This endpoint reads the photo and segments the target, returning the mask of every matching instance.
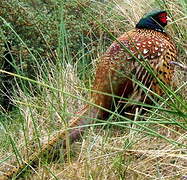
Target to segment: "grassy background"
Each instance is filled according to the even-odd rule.
[[[116,37],[133,28],[142,15],[149,10],[157,8],[166,9],[170,14],[167,30],[175,41],[179,50],[179,59],[180,63],[186,63],[187,47],[187,5],[185,0],[162,1],[158,0],[110,1],[109,2],[84,0],[79,1],[71,0],[65,2],[49,0],[45,1],[39,0],[35,1],[13,0],[11,2],[2,0],[0,4],[0,16],[1,28],[0,33],[1,69],[4,69],[5,61],[5,51],[10,52],[12,59],[12,74],[8,84],[11,90],[11,102],[13,109],[7,112],[1,105],[0,122],[0,170],[2,174],[10,168],[28,157],[30,153],[36,150],[59,130],[66,127],[67,122],[76,112],[80,110],[88,99],[97,59],[103,54],[112,41],[110,32]],[[60,149],[60,157],[55,161],[41,159],[39,166],[34,175],[26,174],[28,179],[180,179],[187,174],[187,157],[186,114],[187,110],[186,95],[186,75],[177,68],[175,78],[178,83],[178,88],[176,92],[168,90],[165,98],[160,98],[160,102],[151,110],[142,117],[146,121],[136,119],[132,122],[124,119],[118,115],[112,117],[106,122],[96,122],[89,127],[81,141],[74,144],[67,151],[68,158],[63,157],[66,150]],[[1,72],[1,84],[4,83],[6,74]],[[9,42],[11,49],[5,46]]]

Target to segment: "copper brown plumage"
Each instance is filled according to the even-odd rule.
[[[87,105],[77,114],[81,116],[89,115],[93,117],[98,117],[104,119],[108,116],[108,112],[103,109],[113,110],[114,103],[122,106],[124,115],[128,112],[134,113],[136,106],[130,102],[126,101],[121,102],[119,97],[115,99],[113,95],[126,98],[143,103],[151,104],[154,93],[162,96],[164,92],[158,80],[159,79],[166,85],[173,86],[174,65],[170,62],[175,62],[177,57],[177,51],[174,43],[171,37],[163,29],[167,22],[167,12],[160,10],[156,10],[147,14],[140,20],[135,29],[125,33],[114,42],[100,59],[98,66],[97,64],[95,79],[93,85],[92,102],[97,106]],[[7,172],[7,177],[9,178],[18,173],[22,169],[26,167],[27,163],[31,164],[36,164],[40,155],[50,151],[60,143],[62,143],[65,147],[65,131],[63,130],[42,147],[42,151],[35,152],[29,159],[29,161],[9,172]],[[70,123],[70,127],[74,127],[86,124],[87,122],[86,118],[73,118]],[[70,138],[73,142],[78,138],[83,131],[82,127],[72,130],[69,134]],[[147,69],[151,67],[158,79]],[[144,88],[140,87],[139,84],[143,84]],[[99,105],[102,109],[98,108]]]
[[[120,37],[109,48],[106,53],[101,59],[101,61],[97,68],[95,80],[93,90],[100,92],[103,92],[116,95],[121,97],[121,96],[146,103],[151,103],[151,101],[147,94],[135,83],[130,78],[134,78],[139,81],[151,91],[153,91],[159,95],[163,95],[163,91],[156,79],[143,67],[139,61],[143,62],[147,61],[156,73],[157,77],[161,80],[166,84],[172,86],[173,82],[174,67],[170,63],[171,61],[175,61],[177,57],[177,51],[174,43],[171,38],[168,34],[164,32],[162,27],[159,23],[157,29],[145,28],[137,28],[131,31],[124,34]],[[112,100],[112,96],[108,96],[100,93],[93,93],[93,98],[96,104],[101,106],[107,109],[111,109]],[[166,12],[162,11],[156,11],[156,16],[166,17]],[[106,112],[100,111],[100,117],[104,118],[106,116]],[[126,50],[127,47],[128,53]]]

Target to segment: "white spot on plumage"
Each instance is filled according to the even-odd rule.
[[[140,53],[139,55],[138,53],[138,59],[142,58],[141,57]]]
[[[162,52],[165,50],[162,48],[159,50]]]
[[[156,56],[154,56],[152,54],[151,59],[152,59]]]
[[[156,52],[159,48],[157,47],[155,47]]]
[[[137,43],[137,46],[141,46],[141,43]]]
[[[152,44],[152,42],[150,41],[148,41],[148,44]]]
[[[160,54],[162,53],[158,52],[158,56],[162,55]]]
[[[139,47],[135,47],[138,49],[139,49]]]
[[[144,45],[142,45],[142,47],[147,47]]]
[[[134,54],[136,52],[133,50],[131,50],[131,53]]]
[[[132,56],[127,56],[127,60],[128,60],[132,59]]]
[[[158,41],[154,42],[158,45],[159,45],[159,42]]]
[[[143,54],[146,54],[150,51],[148,49],[144,49],[143,52]]]

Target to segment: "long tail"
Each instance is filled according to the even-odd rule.
[[[19,166],[15,167],[7,172],[6,173],[6,174],[1,177],[0,176],[0,180],[3,180],[12,179],[12,177],[17,177],[21,175],[26,169],[32,166],[33,167],[37,167],[38,161],[39,163],[39,158],[43,156],[58,147],[58,145],[61,145],[61,147],[66,147],[66,138],[67,130],[65,130],[63,129],[51,138],[47,143],[42,146],[42,148],[35,152],[30,156],[28,160]],[[84,129],[81,127],[78,126],[84,125],[88,123],[85,118],[80,117],[88,114],[90,110],[89,105],[85,105],[76,115],[78,115],[76,117],[72,118],[69,124],[68,128],[72,128],[74,129],[70,131],[69,136],[71,143],[75,141],[80,138],[83,133]]]

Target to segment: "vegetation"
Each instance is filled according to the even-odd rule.
[[[165,9],[169,12],[170,20],[167,30],[174,39],[179,50],[179,61],[186,64],[187,46],[187,26],[186,22],[187,12],[185,0],[149,0],[137,0],[131,1],[113,0],[109,1],[71,0],[66,1],[56,0],[38,0],[34,1],[16,0],[8,1],[0,0],[0,21],[1,25],[0,36],[0,79],[1,83],[0,130],[0,173],[5,173],[12,167],[27,159],[29,155],[50,139],[55,133],[64,128],[68,130],[67,121],[88,102],[95,67],[97,60],[103,53],[114,38],[133,28],[143,14],[153,8]],[[142,116],[137,115],[133,121],[127,120],[115,114],[107,121],[97,121],[90,125],[81,141],[77,142],[66,149],[59,148],[59,156],[56,160],[48,158],[42,158],[38,168],[34,174],[25,173],[28,179],[155,179],[178,179],[187,177],[187,169],[186,165],[187,157],[187,137],[186,132],[187,128],[186,75],[177,68],[175,78],[178,85],[176,90],[166,89],[166,94],[149,112]],[[7,101],[6,94],[11,97]]]

